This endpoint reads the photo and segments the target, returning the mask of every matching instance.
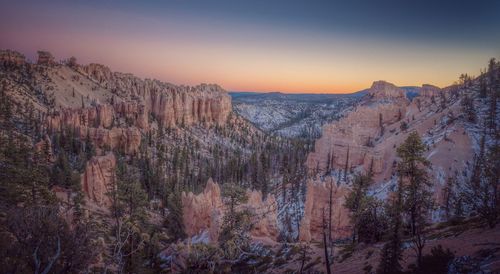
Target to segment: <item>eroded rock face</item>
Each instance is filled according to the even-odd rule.
[[[453,95],[451,88],[447,90],[424,84],[419,95],[410,103],[404,98],[394,95],[394,87],[389,86],[390,92],[380,92],[390,97],[380,97],[375,95],[381,88],[376,88],[375,94],[369,96],[354,110],[341,120],[325,126],[322,136],[315,144],[315,151],[308,156],[307,165],[312,175],[321,175],[327,182],[317,180],[308,182],[304,217],[302,221],[299,235],[301,240],[307,241],[320,239],[322,231],[322,211],[328,204],[328,180],[334,177],[340,179],[340,185],[333,189],[344,194],[333,199],[336,225],[335,238],[340,235],[349,236],[350,232],[347,212],[343,206],[343,198],[350,190],[342,176],[335,172],[342,172],[347,168],[348,172],[373,172],[372,196],[383,200],[391,195],[391,186],[397,182],[396,169],[398,160],[397,149],[406,139],[411,132],[418,132],[427,148],[423,156],[432,164],[427,172],[433,183],[432,189],[437,207],[428,221],[435,222],[444,220],[443,209],[443,189],[448,178],[457,178],[459,183],[465,178],[456,175],[470,167],[470,160],[473,156],[473,140],[467,133],[465,125],[455,116],[462,111],[458,97]],[[329,168],[336,171],[328,175]],[[368,94],[374,94],[372,89]],[[407,124],[402,128],[402,122]]]
[[[26,61],[25,56],[18,52],[10,50],[0,50],[0,65],[10,65],[19,66],[25,64]]]
[[[375,173],[381,172],[384,165],[384,150],[375,148],[375,144],[384,136],[387,125],[393,124],[404,118],[408,101],[405,96],[404,91],[391,84],[379,81],[374,83],[369,92],[370,99],[359,106],[345,117],[334,123],[325,125],[323,128],[322,137],[316,141],[314,152],[309,154],[307,161],[307,166],[312,173],[325,172],[328,168],[332,169],[336,168],[349,169],[354,166],[364,165],[365,170],[371,170]]]
[[[208,230],[209,242],[217,242],[224,215],[226,209],[222,201],[221,191],[218,184],[209,179],[203,193],[196,195],[191,192],[182,194],[183,216],[183,220],[187,235],[191,237],[202,234]],[[279,233],[277,222],[277,204],[274,196],[270,195],[263,201],[261,191],[253,191],[247,190],[248,201],[235,210],[248,209],[253,215],[252,221],[254,225],[250,233],[252,236],[261,237],[268,237],[275,240]]]
[[[277,223],[277,203],[274,195],[269,195],[264,201],[260,191],[252,191],[248,190],[247,192],[248,202],[242,206],[246,208],[254,215],[254,225],[251,232],[251,236],[264,237],[268,237],[274,240],[278,238],[279,231]]]
[[[104,87],[111,90],[120,97],[138,100],[143,105],[145,113],[150,113],[165,126],[170,127],[182,124],[189,125],[196,123],[217,124],[222,124],[226,122],[228,116],[232,109],[230,96],[218,85],[202,84],[194,87],[178,86],[154,80],[147,79],[143,80],[130,74],[117,73],[102,65],[96,64],[81,67],[81,72],[84,73]]]
[[[422,97],[429,98],[435,96],[435,97],[440,96],[443,91],[441,88],[428,84],[424,84],[420,89],[419,95]]]
[[[351,232],[348,212],[343,205],[345,201],[345,197],[350,190],[343,185],[338,186],[335,180],[330,177],[326,181],[314,180],[309,180],[307,184],[307,190],[304,215],[300,223],[299,240],[308,242],[313,241],[322,241],[324,219],[328,228],[329,218],[329,212],[330,191],[332,191],[332,238],[336,239],[348,237]]]
[[[183,209],[183,220],[187,235],[190,237],[201,233],[206,230],[209,230],[209,240],[215,243],[218,239],[218,235],[223,213],[223,206],[220,188],[218,184],[214,183],[212,179],[209,179],[203,193],[196,195],[191,192],[187,193],[183,192],[181,198]]]
[[[46,114],[44,127],[48,128],[51,133],[66,130],[73,132],[82,139],[89,139],[95,144],[98,154],[109,149],[119,149],[128,154],[137,154],[141,140],[141,134],[145,135],[151,130],[161,126],[168,127],[186,126],[197,124],[209,126],[215,124],[225,124],[232,109],[230,96],[220,86],[203,84],[194,87],[178,86],[156,80],[141,79],[130,74],[113,72],[105,66],[97,64],[83,66],[76,63],[76,58],[72,57],[66,64],[57,65],[53,55],[45,51],[38,51],[38,62],[34,64],[26,63],[24,56],[17,52],[3,49],[0,53],[0,64],[17,65],[25,64],[34,73],[33,77],[38,79],[40,86],[37,92],[41,92],[53,100],[51,104],[47,104],[48,99],[36,105],[42,113]],[[39,71],[44,71],[43,75],[38,75]]]
[[[84,172],[81,177],[82,190],[90,200],[94,201],[98,205],[107,207],[111,206],[111,201],[107,194],[113,187],[115,178],[116,160],[113,153],[109,153],[103,156],[94,156],[88,161]]]
[[[136,125],[147,126],[142,119],[141,112],[132,113],[127,111],[127,107],[120,104],[116,107],[120,110],[116,111],[111,105],[98,105],[95,107],[79,109],[62,109],[53,113],[47,117],[47,123],[50,130],[55,131],[61,131],[64,129],[72,129],[75,134],[79,135],[79,138],[83,140],[89,138],[97,148],[102,149],[106,148],[113,149],[119,149],[123,151],[127,154],[134,154],[138,152],[141,140],[141,134],[139,129],[135,126],[119,127],[114,127],[114,120],[117,113],[123,115],[131,115],[135,117]]]
[[[368,93],[372,98],[377,99],[401,99],[405,100],[406,96],[405,91],[391,83],[384,81],[377,81],[372,84],[372,85]]]

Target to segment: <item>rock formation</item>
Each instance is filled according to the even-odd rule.
[[[141,132],[136,126],[114,127],[113,122],[114,122],[116,113],[122,114],[124,109],[119,106],[120,112],[115,111],[111,105],[98,105],[95,107],[80,109],[62,109],[47,116],[47,122],[48,128],[52,131],[61,131],[69,128],[83,140],[89,138],[98,149],[119,149],[128,154],[134,154],[138,152],[141,140]],[[137,112],[133,115],[137,120],[137,125],[145,127],[147,126],[140,117],[142,117],[141,112]],[[122,115],[127,116],[128,112]]]
[[[183,192],[181,198],[183,210],[183,220],[187,235],[190,237],[201,233],[208,229],[210,241],[214,242],[218,240],[218,235],[223,213],[223,206],[220,187],[210,179],[209,179],[203,193],[196,195],[191,192],[187,193]]]
[[[277,222],[277,203],[274,195],[270,195],[264,200],[260,191],[255,191],[247,190],[247,195],[248,199],[247,203],[242,206],[247,209],[252,213],[254,217],[254,221],[251,233],[252,236],[263,237],[268,237],[274,240],[276,240],[279,233]]]
[[[377,99],[398,99],[405,100],[406,96],[405,91],[391,83],[389,83],[385,81],[375,81],[372,85],[368,92],[368,93],[372,98]]]
[[[329,217],[329,212],[330,191],[332,191],[332,213],[331,217],[332,223],[332,238],[336,239],[348,237],[351,231],[348,212],[343,205],[347,194],[349,190],[345,185],[337,185],[337,182],[330,176],[327,181],[315,180],[309,180],[307,183],[307,193],[306,197],[304,215],[301,220],[299,234],[299,240],[308,242],[313,241],[321,241],[323,236],[323,221],[325,220],[328,227]]]
[[[374,184],[371,188],[371,194],[384,200],[389,194],[390,186],[396,184],[395,167],[398,160],[396,148],[404,142],[410,132],[416,131],[421,137],[428,150],[425,155],[432,165],[428,173],[434,185],[432,191],[438,206],[443,204],[443,189],[447,178],[458,175],[461,170],[466,170],[473,156],[472,141],[466,132],[465,125],[456,118],[456,114],[462,112],[458,96],[452,95],[450,90],[441,89],[430,85],[423,85],[418,96],[410,103],[403,95],[404,91],[391,84],[380,82],[375,82],[368,94],[352,112],[340,120],[324,126],[322,137],[315,142],[315,151],[308,155],[307,164],[311,175],[321,178],[308,182],[304,216],[301,223],[299,238],[304,241],[317,240],[321,238],[322,228],[323,210],[328,207],[329,180],[336,180],[334,187],[334,237],[349,236],[350,232],[347,212],[343,206],[343,198],[350,190],[348,183],[349,179],[342,176],[343,171],[347,173],[372,171]],[[442,220],[442,210],[436,209],[430,221]],[[403,121],[406,125],[402,126]]]
[[[382,171],[384,164],[384,150],[375,148],[375,144],[381,139],[385,132],[387,125],[393,124],[401,120],[404,116],[406,112],[406,107],[409,102],[406,98],[403,90],[389,83],[379,81],[374,83],[368,93],[369,99],[359,106],[345,117],[338,121],[324,126],[321,138],[316,141],[314,152],[308,156],[307,165],[311,172],[324,172],[330,169],[338,168],[343,169],[349,169],[354,166],[364,165],[366,171],[370,169],[377,174]]]
[[[55,59],[51,53],[46,51],[38,51],[38,59],[37,64],[40,65],[44,65],[49,66],[54,65],[56,64]]]
[[[222,201],[221,191],[218,184],[209,179],[203,192],[197,195],[191,192],[187,193],[183,192],[181,199],[183,208],[183,220],[187,235],[191,237],[208,232],[209,242],[217,242],[224,214],[226,209]],[[252,213],[252,219],[253,227],[250,233],[252,236],[261,237],[268,237],[275,241],[279,233],[277,223],[277,205],[274,196],[270,195],[263,201],[261,191],[253,191],[247,190],[248,201],[240,206],[237,210],[246,209]]]
[[[25,57],[25,56],[15,51],[7,50],[0,50],[0,65],[11,65],[18,66],[22,65],[26,62]]]
[[[109,153],[103,156],[94,156],[88,161],[84,172],[81,177],[81,181],[82,189],[88,198],[100,206],[110,207],[111,203],[110,199],[107,194],[107,193],[112,190],[114,182],[116,165],[116,160],[113,153]]]
[[[43,127],[48,129],[51,133],[69,130],[82,139],[88,139],[93,142],[99,154],[110,149],[118,149],[128,154],[134,154],[138,152],[142,136],[152,129],[156,129],[160,126],[169,127],[187,126],[197,124],[209,126],[215,124],[221,125],[225,123],[232,109],[230,96],[220,86],[203,84],[194,87],[180,86],[149,79],[141,79],[130,74],[114,72],[102,65],[94,64],[84,66],[76,64],[76,58],[72,57],[65,65],[57,65],[53,55],[45,51],[39,51],[37,64],[29,63],[21,53],[8,50],[0,50],[0,64],[2,68],[12,67],[14,69],[5,69],[7,84],[17,88],[16,93],[20,95],[12,98],[19,98],[28,95],[45,121]],[[21,74],[21,69],[28,70],[37,88],[17,84],[16,80]]]
[[[419,95],[423,97],[426,97],[439,96],[442,91],[440,88],[432,85],[426,84],[424,84],[420,89]]]
[[[119,97],[129,99],[136,99],[142,104],[146,113],[151,113],[155,118],[165,126],[169,127],[182,124],[189,125],[196,123],[219,124],[225,123],[229,114],[232,110],[231,99],[223,89],[217,85],[202,84],[194,87],[178,86],[154,80],[147,79],[143,80],[132,75],[114,72],[104,66],[96,64],[81,67],[80,71],[105,88],[110,90]]]

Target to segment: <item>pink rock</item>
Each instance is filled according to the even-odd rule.
[[[103,156],[94,156],[88,161],[84,172],[81,177],[81,181],[82,189],[86,196],[100,206],[110,207],[111,203],[108,193],[112,190],[115,178],[116,160],[113,153],[109,153]]]

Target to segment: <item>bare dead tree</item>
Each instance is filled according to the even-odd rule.
[[[61,254],[61,241],[59,235],[57,237],[57,248],[55,254],[50,259],[50,260],[42,272],[40,272],[41,265],[41,261],[37,254],[41,244],[41,241],[37,246],[33,254],[33,256],[35,267],[35,274],[45,274],[49,273],[52,268],[52,267],[56,261],[57,261]]]
[[[325,266],[327,270],[327,274],[331,274],[331,266],[329,260],[329,256],[327,238],[326,232],[327,226],[326,222],[325,213],[323,209],[323,242],[324,248],[325,262]]]

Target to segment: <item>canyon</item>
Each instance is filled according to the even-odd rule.
[[[86,216],[95,216],[103,227],[114,221],[110,212],[115,210],[111,195],[120,188],[117,173],[121,166],[127,166],[136,176],[124,179],[137,178],[138,197],[144,197],[144,222],[165,234],[165,228],[174,223],[184,230],[185,238],[177,239],[168,234],[161,244],[161,257],[165,259],[183,253],[183,263],[189,262],[190,248],[202,245],[217,247],[223,226],[230,211],[223,189],[229,185],[238,185],[242,190],[242,202],[236,206],[236,212],[248,212],[248,236],[253,247],[263,254],[291,245],[311,248],[318,259],[322,251],[314,246],[324,244],[327,234],[334,243],[344,243],[353,237],[352,213],[345,206],[347,197],[353,189],[354,178],[360,174],[370,174],[369,197],[388,202],[398,183],[397,169],[398,157],[397,150],[414,131],[419,134],[425,147],[424,157],[430,164],[427,172],[433,184],[431,191],[435,204],[427,222],[434,227],[448,221],[446,194],[447,182],[453,179],[458,190],[472,177],[473,161],[484,145],[494,143],[489,139],[484,140],[481,125],[485,124],[488,110],[487,101],[456,85],[442,88],[427,84],[417,87],[400,87],[386,81],[375,81],[370,88],[352,95],[302,95],[229,93],[217,84],[202,84],[194,86],[177,85],[118,72],[99,64],[80,65],[74,57],[59,62],[48,51],[39,51],[37,63],[31,63],[20,53],[9,50],[0,50],[0,69],[2,94],[13,102],[15,131],[30,141],[37,155],[47,153],[47,169],[56,174],[57,168],[66,169],[63,177],[49,177],[51,191],[68,194],[65,203],[71,204],[70,198],[81,192],[84,196],[83,208]],[[476,99],[477,122],[467,120],[463,101],[468,95]],[[73,174],[78,178],[77,189],[62,183],[60,178],[70,178]],[[168,219],[176,208],[183,217],[178,220]],[[470,84],[475,89],[481,84],[476,80]],[[324,270],[311,263],[311,268],[320,271]],[[297,267],[296,261],[285,266]]]

